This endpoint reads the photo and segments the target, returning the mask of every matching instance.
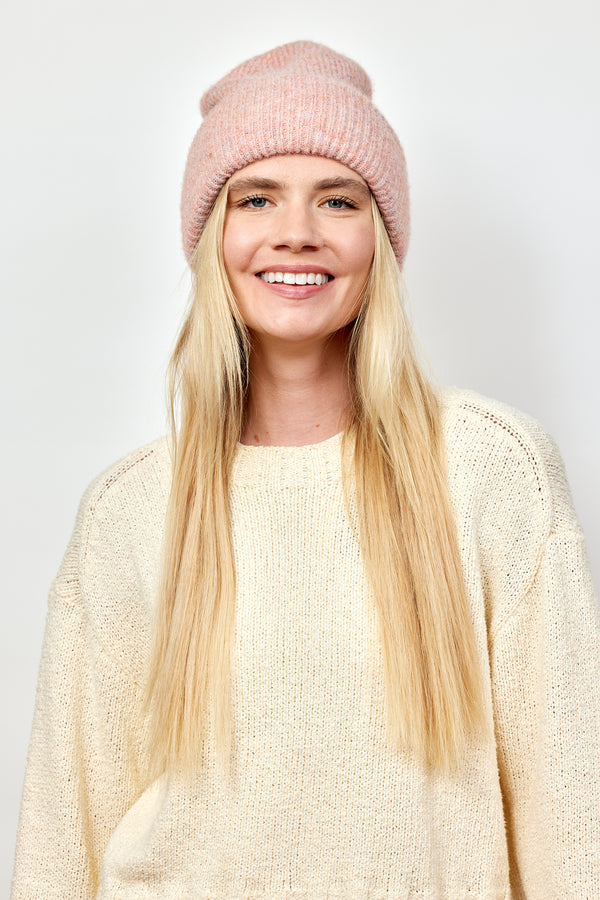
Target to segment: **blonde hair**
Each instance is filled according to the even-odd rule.
[[[483,688],[476,645],[463,578],[447,484],[444,445],[437,396],[419,366],[404,308],[402,279],[376,203],[372,200],[376,250],[359,315],[353,326],[348,353],[352,403],[344,437],[344,448],[354,447],[353,464],[343,475],[347,494],[355,492],[360,545],[377,606],[385,668],[388,739],[397,748],[411,751],[426,765],[445,771],[459,763],[471,733],[485,733]],[[150,724],[149,752],[153,775],[176,770],[187,774],[202,765],[211,718],[218,758],[227,765],[232,748],[231,673],[235,612],[235,574],[228,508],[229,476],[244,417],[250,342],[226,275],[222,251],[222,238],[228,189],[223,186],[194,254],[191,302],[168,368],[173,465],[173,478],[167,514],[162,575],[146,695]]]

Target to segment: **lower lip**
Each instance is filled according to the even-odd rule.
[[[260,276],[256,276],[264,287],[281,296],[290,299],[306,299],[312,297],[326,289],[332,283],[333,279],[321,285],[311,284],[302,285],[294,284],[286,284],[282,282],[265,282]]]

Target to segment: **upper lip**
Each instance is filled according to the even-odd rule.
[[[310,273],[330,275],[333,273],[321,266],[308,264],[296,264],[292,265],[276,264],[261,268],[256,274],[267,272],[298,273]]]

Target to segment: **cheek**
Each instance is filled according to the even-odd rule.
[[[354,231],[352,238],[345,243],[344,258],[349,278],[346,282],[348,289],[347,301],[351,301],[350,314],[353,319],[359,313],[363,297],[362,292],[371,271],[375,247],[374,229],[370,221],[361,228]]]
[[[228,273],[232,275],[240,271],[244,271],[250,264],[253,255],[254,243],[252,236],[247,228],[241,229],[226,223],[223,235],[223,253],[225,265]]]
[[[370,265],[374,254],[375,248],[375,229],[372,220],[370,220],[368,226],[364,229],[361,240],[364,250],[365,257],[367,257]]]
[[[370,270],[374,254],[375,244],[374,230],[371,224],[357,231],[353,237],[352,241],[348,246],[347,258],[356,277],[365,278]]]
[[[226,269],[229,275],[231,275],[239,255],[235,231],[226,225],[223,234],[223,257]]]

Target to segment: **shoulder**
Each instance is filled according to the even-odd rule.
[[[166,436],[162,436],[153,441],[138,448],[110,465],[91,482],[83,496],[80,506],[80,513],[88,524],[98,514],[103,514],[115,507],[122,513],[140,504],[144,507],[154,494],[161,493],[166,481],[170,480],[170,452]]]
[[[139,639],[147,630],[156,594],[165,518],[171,479],[171,459],[168,440],[164,436],[138,449],[117,461],[92,481],[82,498],[72,537],[53,587],[52,597],[81,605],[89,627],[96,640],[124,669],[140,669]]]
[[[449,488],[456,515],[458,538],[466,568],[468,584],[479,584],[485,597],[488,623],[491,628],[507,618],[531,588],[551,540],[555,536],[581,532],[572,503],[561,457],[554,441],[536,420],[506,405],[471,392],[445,388],[441,395],[447,455]]]
[[[81,541],[80,571],[86,572],[94,558],[111,550],[117,556],[121,557],[129,550],[139,549],[145,544],[154,544],[157,532],[162,530],[171,481],[171,456],[167,437],[161,437],[128,454],[110,466],[92,481],[85,493],[80,504],[78,519]]]
[[[469,490],[479,502],[503,503],[505,513],[518,507],[528,510],[539,532],[547,537],[552,531],[567,528],[579,529],[560,452],[554,440],[534,418],[501,402],[484,397],[474,392],[453,388],[444,388],[441,393],[444,429],[448,458],[449,476],[455,488]]]
[[[159,509],[165,507],[171,480],[171,457],[167,438],[163,436],[139,448],[116,461],[93,479],[85,491],[80,501],[70,548],[76,553],[78,565],[87,551],[91,533],[102,523],[112,523],[115,534],[126,521],[137,521],[141,523],[156,514]]]

